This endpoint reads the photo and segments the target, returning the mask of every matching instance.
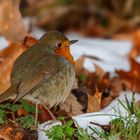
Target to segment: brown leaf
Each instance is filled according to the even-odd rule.
[[[137,57],[139,54],[140,56],[140,29],[138,30],[134,33],[133,42],[133,47],[128,56],[130,57],[128,58],[133,58],[133,59]]]
[[[89,123],[92,124],[101,128],[106,132],[110,132],[111,128],[111,125],[103,125],[98,123],[92,122]],[[118,140],[118,139],[117,138],[117,140]]]
[[[30,36],[26,36],[23,41],[23,45],[26,45],[24,46],[28,48],[34,45],[35,43],[36,45],[37,39],[33,38],[35,37]]]
[[[107,106],[112,102],[113,98],[110,96],[107,97],[102,99],[101,102],[101,108],[105,108]]]
[[[38,118],[39,116],[39,121],[44,122],[50,120],[52,120],[53,119],[50,114],[44,107],[42,104],[39,104],[38,107],[39,111],[39,115]]]
[[[104,88],[107,88],[109,86],[110,82],[110,73],[106,72],[103,76],[101,80],[100,81],[99,86],[98,86],[101,91],[102,89],[102,91],[106,89]]]
[[[25,109],[21,108],[17,111],[17,114],[19,117],[24,115],[24,116],[28,114],[28,113]]]
[[[5,91],[10,85],[10,76],[13,64],[16,59],[25,49],[24,47],[21,47],[17,44],[11,44],[10,47],[9,47],[2,51],[1,55],[0,55],[3,60],[0,64],[1,69],[0,70],[0,82],[8,86],[3,89],[3,85],[2,88],[0,84],[0,89],[1,93]]]
[[[19,10],[19,6],[20,0],[1,0],[0,3],[0,32],[8,41],[13,42],[18,42],[22,40],[23,40],[27,33],[26,33],[22,18]]]
[[[82,112],[86,113],[87,109],[88,99],[87,91],[86,87],[82,86],[82,87],[77,88],[79,89],[72,89],[72,91],[71,91],[76,98],[78,102],[82,105]]]
[[[99,77],[101,78],[105,75],[105,71],[99,66],[100,65],[94,64],[95,68],[96,71],[95,71],[97,75],[101,76]]]
[[[10,124],[2,125],[0,127],[0,139],[9,140],[24,140],[22,139],[31,140],[36,140],[38,139],[37,135],[37,131],[25,130],[14,124],[8,123]]]
[[[62,110],[66,110],[67,113],[71,116],[72,115],[76,115],[83,114],[83,110],[82,112],[83,107],[77,100],[75,96],[72,94],[70,94],[66,100],[61,106],[60,104],[60,109]]]
[[[130,59],[131,66],[131,70],[129,71],[117,70],[116,72],[119,76],[120,80],[122,80],[122,85],[123,85],[125,89],[133,91],[140,92],[140,85],[139,87],[140,79],[140,64],[135,61],[134,59]]]
[[[88,95],[88,105],[87,112],[95,112],[100,111],[101,107],[101,100],[102,92],[100,92],[97,88],[95,95],[94,96]]]
[[[133,33],[128,33],[130,34],[126,33],[122,32],[124,33],[119,33],[113,34],[111,38],[117,40],[132,40],[133,36]]]
[[[94,95],[96,91],[97,88],[99,91],[104,91],[109,85],[110,84],[109,73],[105,73],[104,76],[103,75],[101,79],[100,75],[95,74],[97,73],[90,72],[92,73],[89,73],[86,79],[85,84],[87,88],[90,95]]]
[[[4,92],[10,85],[10,76],[12,69],[14,63],[18,56],[19,56],[28,48],[35,44],[37,40],[31,37],[27,37],[29,38],[25,40],[27,41],[23,43],[18,44],[20,43],[13,43],[9,45],[10,46],[0,51],[0,58],[2,61],[0,63],[0,84],[1,82],[0,87],[0,94]]]
[[[85,80],[84,84],[87,88],[89,96],[90,95],[94,95],[96,91],[96,87],[97,89],[99,84],[100,79],[99,81],[100,77],[99,79],[98,75],[95,74],[97,73],[89,72],[87,76],[86,77],[86,82]]]
[[[100,37],[104,34],[105,30],[106,29],[102,26],[98,24],[94,25],[95,24],[91,24],[86,27],[82,29],[85,29],[81,32],[85,35],[88,36],[93,36]],[[93,26],[96,26],[96,28],[93,28]]]
[[[76,60],[75,63],[75,69],[77,76],[80,72],[81,74],[81,72],[83,68],[83,66],[85,59],[82,55],[81,57]]]
[[[120,95],[120,91],[123,89],[122,80],[120,78],[116,77],[114,77],[110,82],[109,88],[110,90],[110,96],[113,98],[115,98],[119,96]]]

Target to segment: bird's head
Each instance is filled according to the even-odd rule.
[[[79,40],[70,40],[61,33],[57,31],[49,31],[41,37],[39,41],[39,42],[42,46],[47,47],[48,50],[55,54],[59,56],[65,57],[70,63],[74,65],[74,61],[73,57],[70,52],[70,46]]]

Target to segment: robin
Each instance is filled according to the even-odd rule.
[[[35,98],[39,99],[41,103],[47,103],[48,107],[50,108],[57,105],[57,104],[62,103],[65,101],[72,87],[75,77],[74,60],[70,52],[70,45],[78,41],[76,40],[71,40],[71,41],[61,33],[57,31],[49,31],[41,37],[37,42],[37,43],[30,48],[17,58],[14,64],[13,69],[11,75],[11,85],[9,89],[0,96],[0,102],[4,101],[12,95],[16,94],[16,96],[14,100],[14,103],[26,95],[31,95]]]

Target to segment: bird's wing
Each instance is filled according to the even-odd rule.
[[[22,82],[22,80],[20,83],[17,89],[17,95],[14,101],[14,103],[16,102],[23,97],[29,93],[33,91],[39,87],[39,86],[45,82],[49,81],[52,77],[56,75],[58,71],[58,69],[54,69],[54,70],[48,72],[46,71],[41,72],[37,74],[29,80],[26,81],[26,80]]]

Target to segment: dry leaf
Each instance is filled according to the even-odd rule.
[[[21,108],[17,111],[17,115],[20,117],[20,116],[24,116],[28,114],[28,113],[25,109]]]
[[[129,33],[119,33],[113,34],[111,38],[115,40],[123,40],[121,41],[126,40],[132,40],[133,38],[133,32],[131,33],[127,34]]]
[[[75,115],[73,116],[83,114],[83,110],[82,112],[83,107],[77,100],[77,99],[73,94],[69,94],[69,95],[65,102],[61,105],[60,106],[61,111],[62,110],[66,110],[66,111],[70,116]]]
[[[125,89],[138,92],[139,94],[140,90],[140,85],[139,87],[140,79],[140,64],[135,61],[134,59],[130,59],[131,66],[131,70],[129,71],[117,70],[116,72],[119,76],[120,80],[122,81],[122,85]]]
[[[109,73],[105,73],[105,74],[101,79],[100,75],[95,74],[97,73],[91,72],[90,72],[87,77],[85,82],[85,86],[86,86],[90,95],[94,95],[96,91],[97,88],[99,91],[104,91],[109,85],[110,84]]]
[[[134,33],[133,43],[133,47],[129,54],[129,58],[133,58],[133,59],[137,57],[139,54],[140,56],[140,29],[138,30]]]
[[[37,43],[37,39],[33,38],[35,37],[30,36],[26,36],[23,41],[23,45],[24,45],[28,48],[32,46]]]
[[[27,33],[26,33],[22,18],[19,10],[19,6],[20,0],[0,0],[0,32],[8,41],[13,42],[18,42],[22,40],[23,40]]]
[[[113,98],[110,96],[107,97],[102,99],[101,102],[101,108],[105,108],[107,106],[112,102]]]
[[[99,66],[100,65],[94,64],[95,68],[95,71],[97,75],[101,78],[105,75],[105,71]]]
[[[72,91],[71,91],[76,98],[78,102],[82,105],[83,109],[82,110],[85,114],[87,110],[88,98],[87,91],[86,87],[82,86],[82,87],[77,88],[79,89],[72,89]]]
[[[100,37],[104,34],[105,30],[106,29],[102,26],[98,24],[93,25],[95,24],[93,24],[89,24],[91,25],[87,25],[87,27],[82,28],[85,29],[81,32],[86,36],[93,36]],[[96,28],[93,28],[94,27]]]
[[[120,78],[116,77],[114,77],[110,82],[109,88],[110,92],[109,92],[111,97],[114,98],[118,97],[120,95],[120,91],[123,90],[122,80]]]
[[[38,114],[39,119],[37,119],[41,122],[45,122],[49,120],[52,120],[53,119],[49,112],[48,113],[48,109],[47,111],[44,106],[41,104],[39,104],[38,107],[39,113],[38,111],[39,115]]]
[[[80,71],[78,71],[78,74],[76,74],[78,81],[78,89],[76,90],[84,89],[86,89],[86,92],[88,92],[88,102],[87,104],[88,108],[88,112],[99,111],[101,107],[103,108],[109,104],[115,98],[119,96],[120,92],[120,91],[124,89],[124,79],[122,83],[122,79],[121,81],[120,77],[116,77],[112,78],[110,77],[110,73],[105,73],[103,69],[99,66],[95,64],[96,71],[94,72],[90,72],[82,67],[83,62],[80,65]],[[96,90],[97,88],[99,92],[102,93],[102,98],[99,100],[102,100],[100,104],[96,98],[97,98],[96,93],[97,95],[97,90]],[[96,106],[94,109],[93,106]],[[126,80],[125,83],[126,85]],[[83,61],[79,61],[81,62]],[[82,94],[82,90],[81,91]],[[93,102],[94,101],[96,102]]]
[[[95,112],[100,111],[101,107],[101,102],[102,92],[101,92],[97,89],[96,88],[96,92],[94,96],[88,95],[88,105],[87,112]]]
[[[24,140],[22,139],[31,140],[37,140],[37,132],[35,131],[25,130],[14,124],[8,123],[10,124],[2,125],[0,127],[0,139],[5,140]]]
[[[0,87],[0,94],[4,92],[10,85],[10,76],[12,69],[12,67],[14,63],[18,56],[19,56],[27,49],[33,45],[37,42],[37,40],[31,37],[25,37],[27,38],[25,42],[20,44],[18,43],[13,43],[8,47],[3,50],[0,51],[0,58],[2,61],[0,63],[0,84],[1,82]]]
[[[77,75],[80,74],[83,68],[84,63],[85,59],[82,55],[81,57],[76,60],[75,63],[75,70]]]
[[[84,84],[87,88],[89,96],[90,95],[94,95],[96,91],[96,87],[97,89],[99,84],[100,79],[99,81],[100,77],[99,79],[98,75],[95,74],[97,73],[91,72],[90,71],[86,77],[86,81],[85,79]]]

